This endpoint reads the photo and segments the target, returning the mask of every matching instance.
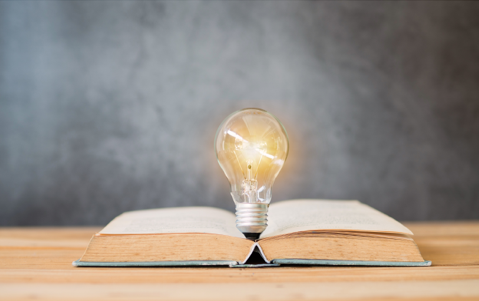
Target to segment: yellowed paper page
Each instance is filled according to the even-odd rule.
[[[104,229],[100,231],[100,234],[149,234],[172,233],[206,233],[227,235],[244,238],[240,231],[236,229],[235,222],[235,215],[228,211],[210,207],[181,207],[177,208],[154,209],[126,212],[117,217],[108,224]]]
[[[279,202],[271,205],[268,214],[268,226],[261,236],[261,238],[265,238],[277,235],[287,234],[300,231],[319,230],[340,230],[402,233],[412,235],[412,232],[404,226],[392,218],[368,206],[357,201],[319,200],[304,199],[302,200],[294,200]]]

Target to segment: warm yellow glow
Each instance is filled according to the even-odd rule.
[[[271,188],[288,155],[288,137],[283,127],[275,117],[265,111],[257,109],[246,109],[234,113],[225,120],[218,130],[215,145],[218,160],[230,183],[233,197],[236,202],[269,202],[271,198]]]

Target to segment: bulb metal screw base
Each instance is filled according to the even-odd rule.
[[[267,215],[269,204],[249,203],[236,203],[236,227],[249,239],[257,239],[262,232],[266,229],[267,225]]]

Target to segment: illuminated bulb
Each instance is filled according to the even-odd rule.
[[[226,118],[219,127],[215,139],[215,147],[217,159],[231,186],[231,194],[236,206],[236,226],[248,239],[257,239],[267,226],[267,214],[272,195],[272,186],[288,155],[289,142],[287,134],[281,123],[271,114],[261,109],[247,108],[233,113]]]

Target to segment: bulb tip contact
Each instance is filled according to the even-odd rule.
[[[258,240],[261,234],[262,233],[243,233],[244,235],[247,239],[255,241]]]

